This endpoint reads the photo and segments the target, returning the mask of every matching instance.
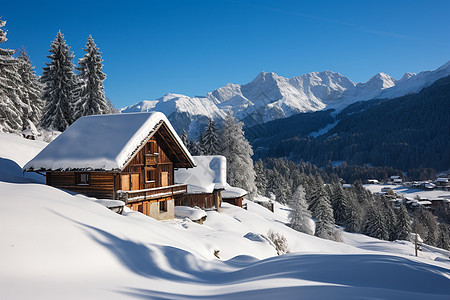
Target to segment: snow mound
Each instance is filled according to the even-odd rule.
[[[203,210],[197,207],[191,208],[192,207],[182,206],[175,206],[175,217],[183,219],[183,218],[187,218],[193,221],[197,221],[207,217],[207,213]]]

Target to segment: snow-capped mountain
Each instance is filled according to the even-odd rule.
[[[406,73],[401,79],[397,80],[385,73],[379,73],[364,83],[355,83],[341,74],[329,71],[309,73],[298,77],[288,78],[272,73],[262,72],[252,81],[243,85],[230,83],[209,93],[204,97],[192,97],[176,94],[168,94],[156,100],[150,101],[144,101],[121,109],[122,113],[154,110],[164,112],[176,126],[178,131],[189,128],[190,137],[197,137],[210,118],[220,122],[228,111],[232,111],[237,118],[244,121],[248,125],[254,125],[304,112],[310,112],[330,108],[341,110],[354,102],[382,98],[394,98],[419,91],[423,88],[429,86],[437,80],[450,74],[450,61],[434,71],[426,71],[418,73]]]

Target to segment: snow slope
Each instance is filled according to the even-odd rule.
[[[209,118],[221,122],[228,111],[232,111],[237,118],[244,121],[249,125],[258,124],[304,112],[308,112],[331,108],[340,110],[355,102],[380,98],[394,98],[419,91],[443,77],[450,75],[450,61],[434,71],[425,71],[418,74],[406,73],[401,79],[397,80],[384,73],[379,73],[364,83],[355,83],[341,74],[329,71],[309,73],[298,77],[288,78],[280,76],[274,73],[261,72],[249,83],[242,85],[230,83],[209,93],[204,97],[190,97],[177,94],[168,94],[156,100],[150,101],[145,101],[120,109],[123,113],[152,110],[160,111],[167,115],[170,121],[174,119],[184,119],[184,129],[189,128],[189,134],[198,135],[204,124],[204,118]],[[192,121],[193,125],[185,119],[188,118]],[[181,128],[175,128],[181,132]]]
[[[385,242],[355,234],[344,233],[345,243],[337,243],[296,232],[285,225],[288,209],[277,204],[275,213],[249,201],[247,210],[225,204],[221,212],[209,211],[203,226],[184,218],[161,222],[127,209],[123,215],[115,214],[91,198],[66,192],[38,183],[26,183],[19,181],[22,172],[16,174],[1,162],[0,173],[6,173],[0,183],[1,206],[0,215],[0,299],[195,299],[199,298],[236,299],[272,299],[279,296],[288,299],[359,299],[368,297],[382,299],[448,299],[450,295],[450,262],[445,258],[450,252],[427,250],[418,258],[412,257],[413,248],[411,244]],[[20,169],[25,161],[31,158],[42,143],[26,141],[19,136],[1,134],[0,139],[0,157],[4,160],[14,162]],[[282,233],[287,238],[292,254],[278,256],[266,237],[268,230]],[[220,259],[213,256],[218,249]],[[8,148],[18,149],[13,154]]]

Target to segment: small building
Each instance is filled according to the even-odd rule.
[[[180,206],[188,206],[192,207],[196,206],[205,209],[215,209],[219,210],[222,201],[230,203],[237,206],[242,207],[242,199],[248,192],[240,188],[230,186],[226,181],[227,164],[225,156],[215,155],[211,156],[193,156],[196,167],[189,169],[178,169],[175,173],[175,182],[187,184],[187,193],[177,199],[175,205]]]
[[[193,159],[196,166],[190,169],[179,169],[175,171],[175,182],[180,183],[187,184],[187,193],[177,198],[175,205],[178,206],[187,206],[194,207],[196,206],[203,209],[210,209],[214,208],[219,210],[221,205],[222,200],[221,191],[225,189],[226,185],[226,160],[225,156],[216,155],[212,156],[193,156]]]
[[[449,180],[448,178],[440,177],[441,178],[437,178],[435,183],[437,187],[438,186],[441,187],[445,187],[449,184]]]
[[[379,181],[376,179],[367,179],[366,182],[366,184],[379,184]]]
[[[222,197],[223,201],[232,204],[236,206],[242,207],[242,203],[243,199],[247,194],[247,191],[241,188],[235,187],[233,187],[227,184],[227,186],[222,192]]]
[[[402,178],[399,176],[397,175],[392,176],[390,177],[390,181],[393,183],[402,183]]]
[[[347,189],[352,187],[352,184],[346,184],[346,183],[341,186],[345,189]]]
[[[161,112],[152,113],[140,113],[87,116],[80,118],[23,167],[24,172],[32,172],[45,173],[47,184],[59,188],[87,195],[92,197],[121,200],[125,202],[126,206],[159,220],[174,218],[174,200],[186,192],[188,186],[181,184],[174,184],[174,170],[178,168],[191,168],[195,167],[193,159],[166,117]]]

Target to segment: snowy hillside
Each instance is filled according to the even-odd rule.
[[[204,126],[206,117],[220,122],[226,113],[231,110],[239,120],[243,120],[248,125],[258,124],[304,112],[308,112],[331,108],[340,110],[355,102],[380,98],[394,98],[419,91],[423,88],[429,86],[437,80],[450,74],[450,61],[439,68],[433,71],[426,71],[418,74],[406,73],[401,79],[397,80],[384,73],[379,73],[364,83],[355,83],[343,75],[329,71],[319,72],[314,72],[290,79],[273,73],[262,72],[252,81],[244,85],[234,84],[228,84],[209,93],[204,97],[191,97],[175,94],[168,94],[161,98],[151,101],[143,101],[120,110],[125,113],[130,112],[156,110],[164,113],[172,120],[182,121],[182,127],[175,129],[188,128],[191,135],[197,136]]]
[[[0,134],[0,199],[1,203],[0,252],[2,259],[0,270],[0,294],[2,299],[193,299],[197,298],[240,299],[272,299],[277,296],[286,299],[359,299],[368,297],[382,299],[447,299],[450,295],[450,253],[426,248],[418,258],[413,257],[413,245],[408,242],[385,242],[357,234],[343,233],[344,243],[338,243],[299,233],[286,226],[288,208],[277,205],[274,213],[249,201],[247,210],[225,204],[221,212],[209,211],[203,226],[184,218],[161,222],[128,209],[121,215],[112,212],[92,198],[68,193],[22,177],[21,167],[46,145],[42,142],[25,140],[18,135]],[[279,256],[266,237],[269,230],[283,234],[287,239],[291,253]]]

